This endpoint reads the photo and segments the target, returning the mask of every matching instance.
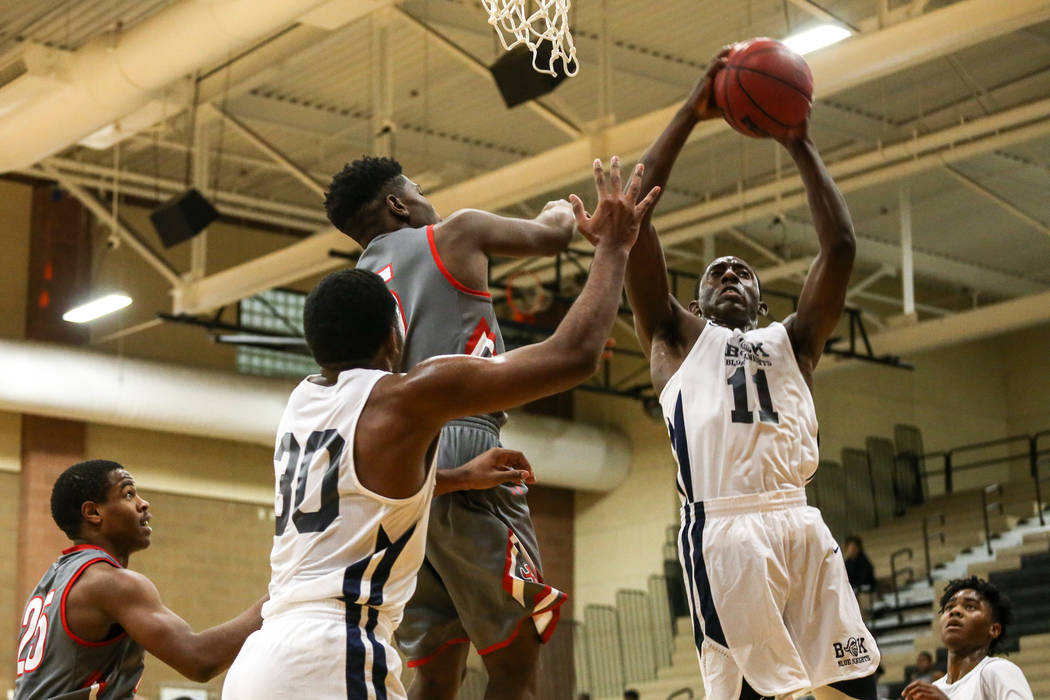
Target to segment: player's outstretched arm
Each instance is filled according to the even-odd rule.
[[[585,286],[552,336],[540,343],[520,348],[494,358],[451,356],[433,358],[420,364],[405,376],[391,395],[399,413],[409,416],[414,426],[428,424],[439,426],[455,417],[502,410],[572,388],[593,374],[618,310],[628,253],[637,237],[639,222],[655,203],[659,190],[652,190],[641,202],[637,201],[641,186],[641,166],[637,167],[628,191],[622,193],[618,159],[614,157],[608,185],[600,161],[595,161],[595,178],[601,197],[593,216],[587,216],[579,199],[574,197],[574,213],[581,232],[596,244],[595,256]]]
[[[127,569],[93,566],[88,569],[77,584],[77,588],[86,587],[83,592],[96,607],[118,623],[130,636],[150,653],[189,679],[199,682],[210,680],[230,666],[247,637],[262,625],[261,608],[265,598],[261,599],[240,615],[224,623],[198,633],[193,631],[188,623],[164,605],[154,584],[143,575]]]
[[[652,214],[650,210],[641,223],[639,239],[631,252],[626,273],[626,289],[629,303],[634,313],[635,328],[643,351],[648,358],[654,336],[673,343],[681,334],[679,325],[692,315],[672,297],[667,280],[666,264],[657,234],[650,222]],[[669,124],[644,154],[640,162],[644,165],[643,192],[655,187],[665,188],[673,166],[691,131],[699,121],[720,116],[720,112],[714,104],[712,92],[714,74],[723,67],[728,48],[717,55]]]
[[[833,331],[842,313],[854,259],[856,245],[852,222],[845,200],[827,170],[804,125],[798,134],[782,141],[797,165],[806,190],[811,214],[819,242],[819,251],[812,265],[800,296],[796,313],[785,322],[800,368],[805,376],[809,377],[820,358],[825,343]]]
[[[531,465],[520,451],[501,448],[492,448],[457,468],[437,470],[434,496],[454,491],[487,489],[509,482],[523,482],[534,485],[535,479]]]

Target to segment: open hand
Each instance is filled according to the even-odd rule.
[[[523,482],[527,484],[535,484],[535,478],[530,464],[521,451],[493,447],[460,467],[462,481],[461,490],[487,489],[509,482]]]
[[[640,222],[656,203],[661,189],[655,186],[639,203],[638,199],[644,166],[640,163],[634,169],[631,180],[625,193],[622,187],[619,157],[612,156],[608,182],[600,159],[594,160],[594,179],[599,202],[592,215],[588,215],[580,198],[574,194],[569,197],[580,233],[594,246],[605,245],[618,246],[629,250],[637,239]]]
[[[926,681],[914,681],[905,688],[901,697],[907,700],[949,700],[947,696],[942,691]]]
[[[694,112],[698,120],[704,120],[722,117],[722,112],[716,104],[714,96],[714,83],[715,75],[727,65],[729,55],[734,51],[733,46],[729,45],[722,48],[715,56],[687,99],[686,103]]]

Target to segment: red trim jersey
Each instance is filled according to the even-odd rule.
[[[107,551],[92,545],[79,545],[63,550],[61,557],[49,568],[32,593],[21,617],[17,643],[15,700],[59,699],[64,700],[122,700],[134,697],[134,692],[143,671],[144,649],[116,625],[106,641],[90,641],[81,639],[69,627],[67,620],[67,596],[79,577],[91,565],[104,565],[120,568],[121,564]]]
[[[387,284],[395,299],[405,338],[402,370],[407,371],[425,359],[439,355],[462,354],[484,357],[504,353],[504,343],[488,291],[472,289],[455,278],[447,268],[438,251],[433,226],[418,228],[406,228],[380,235],[372,239],[359,258],[357,267],[377,273]],[[482,418],[494,423],[497,428],[505,422],[505,415],[501,413]]]

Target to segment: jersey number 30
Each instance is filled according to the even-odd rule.
[[[727,384],[732,387],[734,402],[734,407],[731,412],[731,420],[735,423],[745,423],[749,424],[754,422],[754,415],[748,404],[746,372],[744,367],[740,366],[727,380]],[[764,370],[759,369],[754,373],[753,378],[757,391],[759,403],[759,420],[764,423],[779,424],[779,416],[774,409],[767,378]]]
[[[281,510],[276,519],[275,536],[280,536],[284,533],[290,518],[298,533],[321,532],[337,517],[339,511],[338,486],[340,458],[346,443],[335,429],[311,432],[303,449],[291,432],[283,436],[275,455],[275,461],[279,462],[287,457],[287,463],[279,481]],[[305,498],[307,482],[316,453],[324,451],[328,454],[327,466],[321,480],[320,506],[317,511],[305,512],[300,508]],[[292,481],[296,484],[294,505],[292,501]]]

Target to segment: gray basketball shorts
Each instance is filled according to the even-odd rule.
[[[432,502],[425,559],[418,575],[415,592],[406,606],[402,622],[394,635],[411,668],[423,665],[454,644],[472,642],[483,656],[508,646],[520,632],[528,631],[526,620],[545,643],[553,633],[567,595],[543,582],[537,543],[526,499],[527,485],[510,483],[490,489],[453,492],[435,497]],[[491,448],[500,446],[498,433],[492,425],[480,419],[467,418],[448,424],[441,432],[435,466],[440,469],[456,468]]]

